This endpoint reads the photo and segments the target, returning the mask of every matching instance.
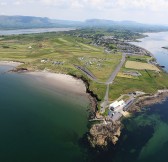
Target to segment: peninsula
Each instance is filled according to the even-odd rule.
[[[145,49],[134,45],[128,42],[147,36],[136,32],[118,31],[112,32],[108,30],[86,28],[88,29],[80,29],[71,31],[21,35],[0,36],[0,61],[13,61],[22,63],[12,71],[26,72],[45,71],[55,73],[60,73],[70,75],[76,78],[82,79],[85,83],[87,91],[91,96],[92,108],[90,118],[89,120],[95,124],[92,124],[88,138],[93,147],[99,146],[103,147],[110,143],[116,144],[121,132],[122,124],[121,119],[128,116],[130,112],[136,111],[138,107],[157,102],[165,98],[168,92],[168,74],[159,66],[151,53]],[[159,95],[160,100],[156,100]]]

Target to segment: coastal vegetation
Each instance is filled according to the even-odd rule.
[[[120,135],[122,126],[120,119],[128,113],[123,109],[118,112],[114,112],[110,116],[109,104],[120,98],[128,105],[137,102],[133,102],[138,98],[138,94],[135,93],[140,91],[140,95],[154,95],[159,90],[168,89],[168,76],[157,63],[155,59],[150,52],[142,48],[129,43],[127,42],[135,39],[133,32],[128,38],[129,33],[127,30],[122,36],[123,38],[117,37],[118,32],[112,34],[105,29],[78,29],[78,30],[63,32],[57,32],[34,34],[28,34],[5,36],[0,36],[0,61],[11,61],[20,62],[24,63],[12,71],[14,72],[31,71],[43,71],[67,74],[83,80],[86,85],[86,91],[91,94],[92,107],[99,109],[90,113],[90,116],[103,122],[101,124],[92,124],[88,138],[88,139],[93,147],[100,146],[106,146],[109,142],[116,144]],[[146,35],[139,34],[139,38],[144,37]]]
[[[13,61],[24,62],[25,63],[19,67],[26,68],[33,71],[36,70],[46,70],[57,73],[63,73],[72,75],[80,78],[82,77],[88,80],[89,85],[89,89],[95,94],[100,101],[103,100],[105,93],[106,89],[106,85],[104,84],[108,79],[119,63],[122,57],[122,53],[113,51],[107,52],[104,49],[108,46],[108,42],[106,46],[93,44],[94,43],[97,35],[97,40],[101,37],[104,32],[101,33],[102,30],[95,30],[96,35],[90,34],[89,37],[90,30],[86,30],[85,35],[78,36],[79,30],[75,31],[72,31],[56,33],[50,33],[32,34],[24,35],[2,36],[0,38],[0,60],[8,60]],[[109,96],[109,100],[112,101],[119,97],[121,94],[130,93],[136,91],[143,91],[147,93],[155,93],[159,89],[164,89],[168,87],[168,75],[157,67],[149,63],[148,63],[152,56],[138,55],[131,55],[126,57],[126,64],[123,66],[118,75],[115,79],[113,84],[110,87]],[[91,72],[95,77],[96,81],[91,79],[81,71],[73,65],[77,65],[83,67]],[[123,78],[123,72],[130,70],[135,70],[141,74],[140,76],[129,76],[125,74]],[[82,29],[80,33],[84,33],[84,29]],[[96,34],[99,33],[99,36]]]
[[[148,63],[144,63],[136,61],[127,61],[125,67],[129,69],[146,70],[144,69],[148,70],[155,71],[159,71],[158,72],[160,71],[157,67],[153,65]]]

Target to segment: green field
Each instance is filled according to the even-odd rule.
[[[0,60],[6,60],[21,61],[26,63],[22,66],[35,70],[38,69],[43,70],[46,68],[52,71],[56,72],[60,72],[69,74],[74,73],[80,73],[74,68],[73,64],[83,66],[87,68],[96,76],[98,80],[102,81],[106,81],[110,74],[120,61],[121,54],[114,54],[108,55],[104,53],[104,49],[100,47],[96,47],[92,45],[88,44],[87,40],[80,38],[69,36],[64,34],[50,33],[43,34],[34,34],[28,35],[10,36],[2,37],[0,40]],[[41,62],[42,59],[47,60],[45,63]],[[53,62],[59,62],[62,64],[53,64]],[[106,73],[103,72],[106,71]]]
[[[112,53],[108,54],[104,52],[104,48],[100,46],[99,47],[92,45],[92,41],[91,38],[83,38],[64,32],[61,33],[51,33],[35,34],[12,36],[6,36],[0,37],[0,60],[6,60],[25,62],[21,66],[29,69],[30,70],[42,70],[46,69],[52,72],[68,74],[86,78],[90,84],[90,88],[98,97],[101,101],[104,97],[106,89],[106,85],[104,84],[97,83],[91,80],[84,74],[73,66],[76,65],[82,66],[90,70],[96,77],[98,81],[103,82],[107,81],[110,75],[116,67],[120,62],[122,56],[121,53]],[[145,69],[138,70],[142,75],[138,77],[133,77],[123,76],[122,72],[135,69],[127,69],[124,64],[119,74],[112,85],[110,85],[109,100],[114,100],[120,96],[120,95],[138,90],[139,91],[143,91],[147,93],[155,93],[159,89],[168,88],[168,75],[162,71],[158,72]],[[134,61],[138,62],[142,64],[147,63],[150,57],[146,56],[129,56],[126,61]]]
[[[43,34],[33,34],[27,35],[9,36],[5,36],[0,38],[0,60],[8,60],[24,62],[22,66],[31,70],[42,70],[46,69],[53,72],[69,74],[73,75],[77,75],[78,77],[83,76],[89,80],[90,84],[90,88],[97,94],[100,99],[102,99],[105,92],[105,85],[95,83],[88,79],[86,75],[85,75],[80,71],[75,68],[74,65],[79,65],[87,68],[96,76],[98,80],[102,82],[106,81],[119,62],[121,58],[121,53],[115,54],[111,54],[109,55],[105,53],[103,47],[97,47],[89,44],[90,40],[88,39],[84,39],[76,37],[70,36],[64,33],[45,33]],[[44,62],[41,60],[47,60]]]
[[[137,71],[141,73],[141,76],[136,77],[132,77],[128,78],[128,77],[117,76],[114,82],[110,87],[109,101],[110,100],[114,100],[120,96],[122,94],[126,94],[131,92],[140,91],[141,91],[152,94],[156,93],[158,89],[167,89],[168,87],[168,75],[167,73],[160,70],[160,72],[158,71],[154,71],[145,69],[144,71],[143,67],[141,70],[135,70]],[[136,55],[136,59],[143,60],[142,62],[148,62],[146,61],[150,58],[149,57],[143,56],[137,56]],[[135,69],[128,69],[124,66],[123,66],[120,72],[121,73],[124,71],[130,70],[134,70]],[[126,59],[129,60],[134,60],[135,58],[135,56],[132,56]]]
[[[156,71],[160,71],[159,68],[158,68],[154,65],[148,63],[144,63],[136,61],[127,61],[125,65],[126,68],[134,69],[139,70],[146,70],[144,69],[149,70]]]

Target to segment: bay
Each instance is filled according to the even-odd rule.
[[[33,77],[35,76],[12,73],[4,73],[13,67],[7,66],[0,66],[0,161],[7,162],[34,162],[41,161],[39,162],[73,161],[84,161],[86,157],[85,150],[80,146],[79,141],[88,130],[87,128],[88,120],[88,114],[87,110],[89,107],[89,101],[87,97],[81,96],[69,95],[64,92],[61,96],[59,91],[46,83],[44,84]]]
[[[160,65],[165,66],[165,70],[168,71],[168,61],[167,63],[168,57],[168,50],[161,47],[167,47],[168,45],[168,32],[161,32],[157,33],[146,33],[144,34],[149,36],[142,39],[139,39],[140,42],[133,42],[133,44],[137,45],[144,48],[148,50],[153,54],[157,61]]]
[[[76,30],[73,28],[37,28],[35,29],[22,29],[8,30],[0,30],[0,35],[12,35],[27,34],[39,33],[52,32],[58,32],[65,31]]]
[[[85,98],[83,96],[76,99],[73,95],[60,95],[59,91],[48,85],[40,83],[30,76],[18,74],[1,74],[10,67],[0,66],[0,72],[0,127],[1,131],[0,136],[0,161],[26,162],[29,161],[55,162],[59,161],[67,162],[65,161],[74,162],[78,161],[85,162],[85,161],[92,162],[150,162],[167,162],[168,142],[168,101],[144,108],[142,112],[134,114],[132,117],[123,121],[124,127],[122,134],[118,143],[114,148],[111,144],[106,150],[92,149],[88,148],[87,143],[85,146],[81,145],[80,141],[88,130],[87,125],[88,112],[87,112],[89,101]],[[168,70],[168,50],[161,48],[168,45],[168,32],[162,32],[160,33],[148,33],[149,37],[144,38],[139,42],[134,43],[148,50],[153,53],[156,58],[158,63],[165,66],[165,70]]]

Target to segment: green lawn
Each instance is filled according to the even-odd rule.
[[[73,65],[74,64],[86,67],[97,77],[99,81],[106,81],[110,75],[119,63],[122,57],[121,53],[109,54],[105,54],[103,47],[97,47],[90,44],[91,40],[88,38],[83,39],[75,36],[71,36],[63,32],[64,33],[50,33],[36,34],[9,36],[0,37],[0,60],[5,60],[20,61],[26,63],[20,66],[34,70],[41,70],[48,69],[53,72],[59,73],[63,73],[73,75],[80,77],[84,77],[88,79],[90,85],[90,89],[96,94],[101,101],[104,97],[106,89],[106,85],[100,84],[94,82],[89,79],[80,71],[76,69]],[[147,93],[155,93],[157,89],[161,89],[168,88],[168,75],[163,72],[158,73],[154,71],[146,70],[135,70],[140,72],[143,75],[136,78],[128,78],[118,77],[114,80],[114,84],[110,85],[109,99],[113,100],[119,97],[120,95],[138,90],[139,91],[143,91]],[[145,63],[151,58],[147,56],[131,56],[127,57],[127,61],[137,61]],[[121,71],[133,70],[131,69],[126,69],[124,65]],[[47,59],[46,63],[41,62],[42,59]],[[53,64],[53,62],[61,62],[61,64]]]
[[[101,81],[106,81],[112,72],[120,61],[121,57],[122,57],[120,53],[116,54],[109,54],[111,55],[105,53],[103,48],[94,46],[89,44],[90,40],[88,39],[84,39],[67,35],[64,33],[44,33],[42,34],[19,35],[17,36],[5,36],[0,39],[0,60],[5,60],[20,61],[25,63],[22,67],[28,68],[32,70],[37,70],[35,69],[41,70],[48,69],[53,72],[62,73],[86,77],[83,73],[76,69],[73,65],[74,64],[86,67]],[[90,84],[90,88],[101,100],[104,96],[106,86],[101,84],[94,83],[89,80]],[[59,62],[64,63],[60,65],[53,64],[53,62]],[[42,59],[47,59],[46,63],[41,62]]]
[[[168,74],[164,72],[163,71],[159,72],[148,70],[135,70],[137,71],[138,71],[143,75],[135,78],[130,78],[116,77],[115,81],[114,82],[110,87],[110,91],[109,98],[110,100],[114,100],[120,96],[121,94],[125,94],[131,92],[138,91],[142,91],[148,93],[154,94],[159,89],[163,89],[168,88]],[[145,62],[145,59],[143,58],[149,59],[149,57],[143,56],[136,56],[137,59],[143,59],[144,61],[142,62]],[[123,71],[131,70],[130,69],[124,67],[120,70]],[[134,57],[133,55],[133,60],[135,57],[135,55]],[[132,59],[131,58],[127,59],[128,60]],[[135,69],[131,69],[132,70],[134,70]]]

